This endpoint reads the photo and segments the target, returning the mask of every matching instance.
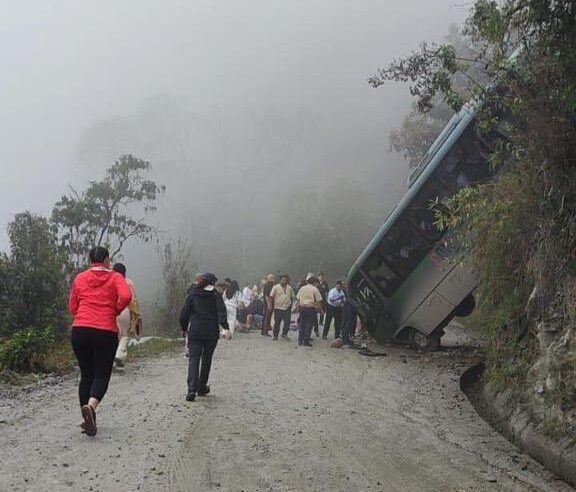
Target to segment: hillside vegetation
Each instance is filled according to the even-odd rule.
[[[576,9],[573,1],[510,0],[498,2],[477,0],[458,41],[438,46],[423,44],[418,51],[381,69],[369,81],[376,87],[391,80],[409,82],[419,112],[425,115],[439,105],[457,110],[470,98],[484,101],[478,131],[489,131],[497,126],[508,134],[509,140],[498,145],[491,155],[491,165],[501,168],[501,176],[496,182],[463,190],[451,200],[449,210],[439,214],[439,223],[458,231],[458,240],[463,250],[472,260],[480,276],[479,307],[473,321],[482,327],[489,338],[487,381],[497,390],[512,392],[547,432],[558,435],[575,434],[576,366],[576,183]],[[403,145],[412,145],[410,137],[403,142],[393,141],[401,152]],[[489,89],[479,79],[497,81]],[[414,157],[414,153],[405,149],[404,154]],[[468,45],[464,55],[461,43]]]

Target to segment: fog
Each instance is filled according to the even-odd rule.
[[[179,235],[192,241],[199,268],[252,281],[270,271],[282,271],[290,266],[298,276],[308,269],[325,268],[331,276],[342,275],[405,189],[408,166],[389,150],[388,133],[400,123],[411,104],[407,87],[393,84],[375,91],[365,81],[377,68],[417,47],[420,40],[441,40],[451,22],[461,22],[467,11],[452,0],[208,0],[108,0],[97,2],[70,0],[4,0],[0,5],[1,114],[0,119],[0,250],[7,250],[6,226],[16,212],[30,210],[47,215],[69,182],[80,186],[89,179],[98,179],[120,154],[131,153],[152,163],[154,179],[168,187],[150,221],[162,230],[161,240]],[[157,288],[158,265],[154,245],[142,245],[130,243],[123,254],[132,276],[148,296]],[[321,224],[324,219],[343,228],[327,238]],[[318,224],[305,231],[306,241],[294,237],[299,224]]]

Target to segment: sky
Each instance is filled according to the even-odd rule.
[[[392,84],[376,90],[367,85],[367,78],[379,67],[416,48],[422,40],[441,41],[451,23],[463,21],[468,9],[452,0],[161,0],[102,0],[98,2],[79,2],[75,0],[3,0],[0,4],[0,66],[0,250],[7,250],[6,226],[16,212],[27,210],[47,214],[70,182],[80,186],[89,179],[98,179],[120,153],[132,152],[152,162],[156,178],[168,185],[156,218],[171,233],[193,234],[198,218],[189,212],[200,204],[220,211],[218,235],[206,239],[203,247],[223,236],[223,242],[237,242],[222,231],[233,234],[264,214],[264,237],[292,192],[308,187],[320,191],[354,177],[357,194],[366,184],[366,195],[378,208],[372,219],[375,223],[402,194],[408,169],[389,149],[388,133],[399,124],[411,105],[407,86]],[[231,222],[231,211],[239,201],[245,205]],[[345,192],[328,198],[338,204]],[[194,193],[200,196],[194,205],[189,204]],[[386,196],[378,203],[375,195]]]

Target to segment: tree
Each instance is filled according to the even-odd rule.
[[[399,129],[391,131],[390,142],[391,149],[399,153],[408,163],[410,167],[416,167],[454,113],[454,109],[449,106],[443,98],[433,94],[430,99],[430,104],[421,102],[420,106],[414,104],[410,112],[404,119]],[[447,74],[454,90],[461,100],[465,100],[471,97],[473,87],[486,85],[490,79],[481,62],[472,62],[480,50],[471,37],[460,31],[454,23],[449,29],[445,39],[453,49],[458,61],[461,61],[461,67],[462,72],[449,73],[437,78],[442,81]],[[369,80],[372,85],[379,88],[394,71],[383,70]],[[471,60],[465,66],[463,60]],[[445,50],[448,54],[452,50]],[[416,60],[413,65],[418,66]]]
[[[173,335],[179,333],[179,319],[180,311],[198,267],[194,260],[193,250],[189,241],[178,238],[169,240],[163,245],[158,247],[157,251],[160,262],[163,281],[164,285],[161,294],[161,300],[157,307],[157,324],[160,334]]]
[[[5,253],[0,253],[0,339],[12,332],[12,327],[14,326],[13,313],[14,311],[11,307],[11,302],[13,298],[12,293],[11,271],[8,257]]]
[[[413,107],[411,111],[404,119],[400,128],[391,132],[389,137],[391,149],[399,153],[408,163],[411,168],[416,167],[453,114],[453,112],[444,104],[438,104],[426,114],[419,112],[417,108]]]
[[[165,187],[143,177],[152,168],[150,163],[129,155],[123,155],[107,170],[104,179],[100,181],[91,181],[87,189],[81,193],[70,186],[71,191],[57,202],[53,210],[51,221],[57,226],[60,245],[70,256],[75,267],[80,267],[85,261],[86,252],[95,245],[101,245],[110,248],[111,258],[120,253],[126,241],[133,237],[147,242],[155,236],[156,229],[145,222],[143,218],[135,217],[134,211],[139,210],[145,214],[155,210],[155,202]]]
[[[3,255],[0,259],[0,299],[2,303],[2,317],[0,321],[0,333],[9,334],[28,328],[44,328],[50,325],[64,332],[66,312],[66,259],[58,251],[54,230],[46,219],[28,212],[24,212],[16,215],[7,228],[10,241],[10,256]]]

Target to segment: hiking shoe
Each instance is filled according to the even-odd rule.
[[[85,425],[84,421],[82,421],[79,426],[82,434],[86,434]],[[93,415],[94,419],[94,422],[96,422],[96,415],[94,411]]]
[[[188,393],[186,397],[186,401],[191,402],[195,401],[196,395],[196,393],[192,392],[190,393]]]
[[[210,392],[210,386],[207,385],[204,390],[198,390],[197,394],[199,395],[197,396],[205,396],[209,394]]]
[[[88,436],[93,437],[97,434],[96,417],[95,410],[89,405],[84,405],[81,409],[82,416],[84,420],[82,428],[83,432]]]
[[[273,336],[273,340],[276,341],[278,340],[278,336]]]

